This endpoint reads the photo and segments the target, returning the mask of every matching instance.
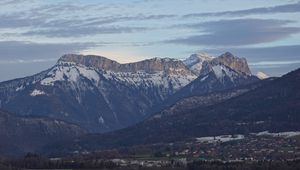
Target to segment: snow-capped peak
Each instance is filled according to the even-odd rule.
[[[198,75],[200,74],[202,67],[204,61],[211,61],[214,57],[206,53],[195,53],[197,54],[192,54],[191,56],[184,60],[183,61],[184,64],[194,73]]]
[[[260,72],[257,72],[256,76],[260,79],[262,80],[270,77],[268,75],[264,73],[259,71]]]
[[[206,53],[195,53],[197,54],[193,54],[189,57],[184,60],[183,61],[185,65],[189,66],[189,67],[194,65],[198,63],[202,63],[204,61],[209,61],[213,59],[214,57]]]

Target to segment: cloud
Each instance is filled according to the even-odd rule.
[[[268,66],[276,66],[287,65],[296,64],[300,64],[300,60],[293,60],[289,61],[262,61],[250,63],[248,64],[251,66],[263,67]]]
[[[18,4],[24,2],[23,0],[2,0],[0,3],[0,5],[13,5]]]
[[[0,52],[1,50],[0,57],[0,81],[8,80],[14,78],[22,77],[35,74],[41,71],[49,68],[53,66],[59,57],[66,53],[78,53],[82,50],[84,50],[92,47],[96,45],[92,43],[47,43],[37,43],[17,41],[0,41]]]
[[[256,44],[271,42],[283,39],[288,37],[293,34],[300,32],[300,27],[296,27],[286,26],[287,23],[292,23],[292,21],[286,20],[262,19],[235,19],[233,20],[223,20],[206,22],[197,24],[182,25],[179,27],[184,27],[193,29],[202,32],[197,35],[165,41],[167,43],[194,45],[219,46],[238,46]]]
[[[102,34],[113,34],[126,33],[130,33],[140,31],[145,31],[149,29],[150,28],[142,27],[125,27],[115,26],[99,27],[93,26],[85,27],[87,26],[82,26],[80,27],[72,27],[55,29],[37,30],[29,31],[22,34],[23,35],[27,36],[38,35],[49,37],[76,37],[93,35]]]
[[[112,16],[99,18],[93,22],[86,24],[86,26],[91,25],[108,24],[119,22],[130,21],[138,21],[155,20],[168,19],[177,17],[177,15],[165,14],[152,15],[148,15],[138,14],[140,15],[128,16]]]
[[[38,26],[45,21],[45,19],[41,17],[33,18],[25,18],[19,14],[11,14],[9,15],[1,15],[0,18],[1,16],[0,24],[0,28],[10,28],[23,27]]]
[[[196,17],[207,17],[212,16],[210,17],[219,16],[243,16],[257,14],[268,14],[273,13],[271,14],[278,13],[291,13],[300,12],[300,2],[297,2],[297,3],[281,5],[277,6],[269,7],[253,8],[249,9],[232,11],[213,12],[203,13],[193,13],[182,16],[185,18]]]
[[[27,60],[21,59],[5,60],[0,60],[0,65],[3,64],[20,64],[25,63],[23,64],[30,63],[39,63],[50,62],[55,61],[58,59],[56,58],[49,58],[47,59],[31,59]]]
[[[60,3],[58,4],[50,4],[44,5],[40,4],[33,8],[25,9],[8,13],[0,14],[0,29],[12,29],[15,36],[32,36],[36,35],[48,37],[78,37],[99,34],[112,34],[131,33],[149,30],[153,30],[153,28],[142,26],[132,26],[128,24],[124,27],[119,25],[130,21],[137,21],[158,20],[176,17],[176,15],[164,14],[137,14],[127,15],[129,14],[115,15],[113,11],[106,14],[105,12],[101,10],[102,8],[106,10],[106,6],[100,4],[90,5]],[[13,31],[18,28],[20,30]],[[19,5],[21,2],[17,2]]]
[[[122,6],[117,6],[109,4],[101,3],[90,4],[82,3],[73,3],[66,1],[56,3],[37,3],[32,7],[25,7],[18,10],[9,10],[9,12],[1,14],[0,28],[30,27],[41,28],[66,28],[69,26],[97,26],[106,24],[110,24],[119,22],[136,21],[154,20],[167,19],[177,17],[177,15],[171,14],[158,14],[142,13],[122,14],[119,13],[119,10],[124,10]],[[26,1],[14,0],[10,1],[5,1],[2,5],[11,5],[15,6],[18,5],[22,6],[25,4],[31,4]],[[110,10],[112,6],[117,9]]]
[[[13,62],[13,61],[21,63],[22,62],[24,63],[29,61],[33,61],[37,62],[38,60],[43,61],[55,58],[59,58],[62,55],[66,53],[76,53],[94,46],[97,44],[89,43],[34,43],[30,42],[14,41],[0,41],[0,60],[3,62]]]

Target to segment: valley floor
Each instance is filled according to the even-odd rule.
[[[5,167],[1,167],[1,170],[97,170],[95,169],[100,170],[100,169],[107,170],[229,170],[227,169],[234,170],[298,170],[300,167],[300,161],[277,161],[269,162],[271,161],[251,162],[233,162],[229,163],[215,162],[205,162],[197,161],[199,162],[194,162],[189,164],[185,167],[126,167],[104,168],[88,168],[90,169],[83,168],[85,169],[79,168],[72,168],[64,169],[66,168],[54,169],[25,169],[21,168]]]
[[[246,169],[270,169],[275,170],[279,168],[284,169],[300,169],[300,139],[299,132],[272,133],[266,132],[245,135],[226,135],[210,137],[206,137],[191,139],[187,141],[165,144],[145,145],[126,148],[120,148],[116,149],[91,152],[77,152],[73,155],[61,158],[48,158],[35,154],[27,154],[24,158],[16,160],[2,160],[0,164],[0,169],[7,169],[11,170],[16,169],[77,169],[83,170],[92,169],[117,169],[121,170],[138,169],[152,170],[157,169],[165,170],[170,169],[186,169],[190,170],[199,169]]]

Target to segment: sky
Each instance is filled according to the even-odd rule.
[[[253,73],[261,71],[271,76],[280,76],[290,71],[300,67],[300,0],[253,0],[249,1],[231,0],[92,0],[0,0],[0,81],[32,75],[49,68],[65,53],[91,54],[104,56],[122,63],[133,62],[155,57],[168,57],[182,59],[189,57],[192,53],[205,52],[216,57],[228,51],[237,56],[246,58]]]

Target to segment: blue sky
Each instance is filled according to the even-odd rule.
[[[103,0],[0,0],[0,81],[30,75],[51,67],[62,54],[69,53],[93,54],[105,56],[122,63],[131,62],[154,57],[169,57],[183,59],[196,52],[205,52],[217,56],[227,51],[247,59],[253,72],[262,71],[273,76],[280,76],[300,66],[300,2],[292,0],[253,0],[249,1],[229,0]]]

